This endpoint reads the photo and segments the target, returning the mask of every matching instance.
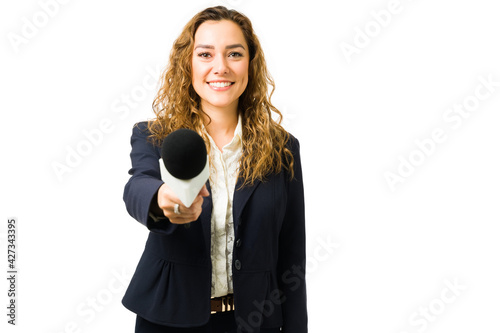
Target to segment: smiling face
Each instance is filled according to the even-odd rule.
[[[206,112],[214,111],[237,112],[238,100],[248,84],[249,52],[243,33],[237,24],[228,20],[220,21],[207,21],[201,24],[196,31],[192,61],[192,83],[196,93],[200,96],[202,109]]]

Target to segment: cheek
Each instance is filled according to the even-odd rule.
[[[204,82],[206,76],[204,72],[203,67],[198,64],[193,63],[192,68],[192,84],[195,89],[196,92],[199,93],[199,90],[203,88]]]
[[[240,78],[245,84],[248,83],[248,64],[243,64],[237,68],[238,75]]]
[[[206,75],[206,66],[203,64],[199,62],[193,61],[192,64],[192,75],[194,80],[202,80]]]
[[[199,66],[195,65],[197,64],[192,64],[192,77],[193,83],[197,83],[195,82],[198,81],[200,76],[200,71]]]

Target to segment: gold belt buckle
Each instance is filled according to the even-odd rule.
[[[234,299],[231,294],[231,296],[227,295],[228,296],[224,296],[220,297],[221,303],[221,311],[219,312],[225,312],[234,310]],[[214,314],[218,312],[219,311],[211,311],[211,314]]]
[[[232,295],[231,296],[227,295],[229,296],[223,297],[223,308],[222,312],[229,311],[235,310],[234,309],[234,299]]]

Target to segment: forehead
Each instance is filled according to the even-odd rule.
[[[198,28],[195,34],[195,45],[199,43],[211,45],[216,46],[227,46],[225,45],[240,43],[246,47],[246,42],[242,31],[239,26],[235,23],[226,19],[221,21],[207,21],[201,24]]]

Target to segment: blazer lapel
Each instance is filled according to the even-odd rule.
[[[238,178],[233,197],[233,222],[235,235],[241,222],[241,216],[245,206],[253,192],[260,183],[257,179],[252,186],[246,186],[240,189],[243,182],[242,178]],[[211,189],[209,181],[207,181],[206,186],[211,196],[205,198],[202,207],[202,212],[200,216],[200,221],[202,221],[202,228],[206,245],[206,249],[210,254],[211,234],[211,219],[213,203]]]
[[[241,223],[241,216],[245,206],[253,192],[260,183],[257,179],[252,186],[245,186],[242,188],[240,188],[243,182],[243,178],[238,178],[234,193],[233,200],[233,223],[235,231],[235,235],[236,235],[238,228]]]
[[[212,200],[212,195],[211,190],[210,183],[207,179],[206,186],[210,194],[208,197],[205,197],[202,206],[202,211],[199,218],[200,219],[205,241],[207,253],[210,253],[211,235],[211,219],[213,203]]]

